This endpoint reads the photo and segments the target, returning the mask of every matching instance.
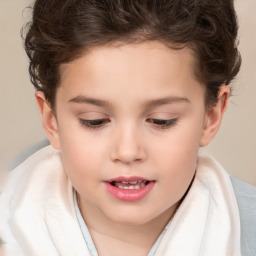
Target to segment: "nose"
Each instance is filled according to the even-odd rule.
[[[113,146],[111,152],[111,160],[115,162],[120,162],[126,164],[130,164],[136,162],[141,162],[145,160],[146,156],[146,152],[145,147],[143,141],[143,137],[135,127],[127,126],[126,126],[121,129],[115,132],[115,134],[113,142]]]

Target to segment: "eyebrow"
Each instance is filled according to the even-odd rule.
[[[147,107],[145,108],[151,108],[157,106],[168,104],[179,103],[191,103],[189,99],[185,97],[171,96],[172,97],[168,97],[157,99],[151,100],[147,102],[146,102],[145,106]]]
[[[177,103],[191,103],[189,99],[185,97],[170,96],[172,97],[168,97],[157,99],[149,100],[149,101],[145,103],[145,107],[148,108],[150,108],[161,105]],[[106,107],[111,105],[110,102],[103,100],[92,98],[80,95],[78,96],[77,96],[68,101],[69,102],[84,104],[88,104],[95,105],[101,107]]]
[[[69,102],[79,103],[84,104],[90,104],[102,107],[105,107],[110,105],[110,103],[106,101],[98,99],[88,97],[80,95],[81,96],[77,96],[68,101]]]

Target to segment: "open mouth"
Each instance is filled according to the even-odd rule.
[[[129,190],[136,190],[140,189],[144,187],[150,183],[150,181],[142,180],[137,180],[133,181],[114,181],[110,182],[111,185],[120,189]]]
[[[156,182],[156,181],[152,180],[148,180],[144,178],[140,177],[136,177],[135,176],[131,177],[118,177],[104,182],[107,190],[110,194],[119,200],[126,201],[136,201],[140,200],[146,196],[153,188]]]

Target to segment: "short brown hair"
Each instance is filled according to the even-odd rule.
[[[206,85],[206,104],[211,105],[216,102],[219,88],[222,84],[228,85],[237,74],[240,68],[241,58],[237,48],[237,22],[233,0],[100,0],[36,0],[33,7],[33,18],[29,24],[27,33],[25,37],[25,49],[30,60],[29,69],[31,80],[36,89],[43,91],[48,102],[54,108],[56,91],[61,81],[60,67],[62,63],[67,63],[79,57],[88,49],[92,47],[109,44],[115,42],[132,43],[150,40],[158,40],[168,45],[187,46],[194,50],[196,61],[195,73],[198,79]]]

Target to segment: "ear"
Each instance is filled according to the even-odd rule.
[[[200,142],[200,146],[205,146],[209,144],[216,134],[220,126],[222,119],[224,113],[227,107],[228,100],[230,95],[230,90],[229,86],[225,85],[223,85],[219,88],[218,99],[216,105],[215,105],[206,111],[205,116],[203,132],[201,138]]]
[[[46,101],[44,93],[41,91],[36,91],[35,95],[38,107],[41,114],[43,126],[46,133],[49,139],[51,144],[55,149],[60,150],[59,136],[58,125],[56,117],[53,110],[49,107],[48,102]]]

